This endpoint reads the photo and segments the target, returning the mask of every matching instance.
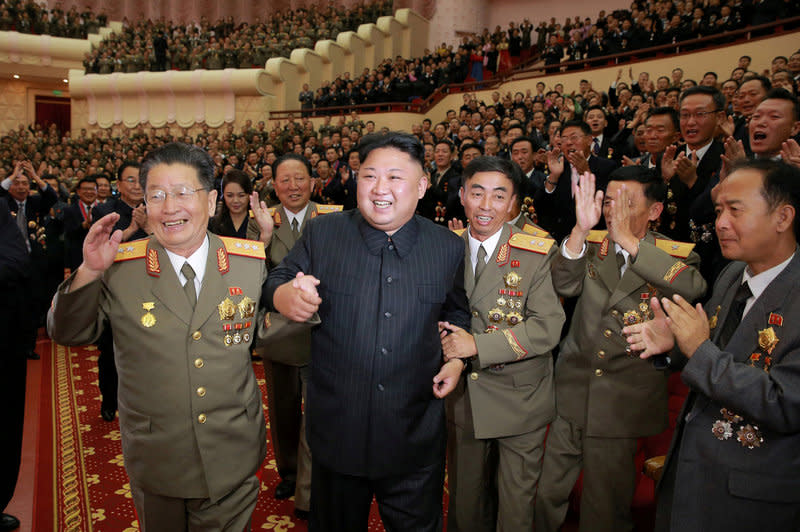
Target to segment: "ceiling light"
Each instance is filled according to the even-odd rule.
[[[13,77],[14,79],[18,79],[21,77],[17,74],[14,74]]]
[[[68,83],[68,79],[63,79],[64,84],[65,83]]]

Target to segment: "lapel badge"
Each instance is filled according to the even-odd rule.
[[[517,288],[521,281],[520,275],[515,272],[510,272],[504,275],[504,280],[506,287],[511,288]]]
[[[235,317],[236,309],[236,305],[228,297],[218,305],[218,309],[219,315],[221,321],[227,320],[231,320]]]
[[[768,322],[769,325],[773,325],[782,326],[783,322],[783,318],[780,314],[774,313],[770,313],[769,317]]]
[[[247,296],[243,296],[245,297],[238,303],[238,308],[241,318],[244,319],[253,317],[255,313],[255,303],[252,299]]]
[[[718,315],[722,307],[718,305],[715,310],[715,311],[714,315],[709,318],[708,321],[709,328],[712,329],[716,328],[716,327],[718,323]]]
[[[723,441],[729,439],[733,434],[731,422],[722,420],[716,420],[712,426],[712,432],[716,438]]]
[[[159,277],[161,272],[160,267],[158,255],[157,251],[154,249],[148,249],[147,259],[146,264],[147,273],[151,276],[155,277]]]
[[[239,287],[231,286],[233,287],[229,287],[229,292],[230,296],[242,295],[243,293],[242,289]]]
[[[502,322],[505,318],[505,313],[499,308],[495,307],[489,311],[488,317],[490,321],[494,323],[498,323]]]
[[[770,355],[779,341],[779,340],[775,333],[773,328],[769,326],[769,328],[759,331],[758,335],[758,339],[759,347],[764,350]]]
[[[510,265],[511,265],[512,268],[516,268],[520,267],[520,261],[518,260],[512,260]]]
[[[591,262],[588,266],[588,275],[590,279],[594,280],[598,278],[598,272],[596,266],[592,263]]]
[[[748,424],[741,427],[737,432],[737,439],[743,447],[747,447],[748,449],[752,449],[756,447],[760,447],[764,440],[757,426]]]
[[[147,328],[153,327],[156,323],[156,319],[154,315],[150,311],[154,310],[155,302],[142,302],[142,308],[147,312],[142,316],[141,321],[142,325]]]

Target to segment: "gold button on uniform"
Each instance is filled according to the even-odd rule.
[[[603,375],[603,370],[601,369],[596,369],[595,371],[595,375],[598,376],[598,377]]]
[[[597,354],[598,358],[602,358],[601,359],[605,358],[606,353],[605,352],[604,350],[600,350]]]
[[[472,312],[472,316],[474,317],[478,317],[479,316],[479,312],[477,310],[473,310]]]
[[[204,365],[204,362],[202,358],[196,358],[194,362],[195,367],[199,369],[200,367],[201,369]]]
[[[192,335],[192,338],[197,341],[197,340],[201,339],[202,335],[203,334],[199,331],[195,331]]]
[[[470,379],[474,381],[478,380],[479,376],[477,372],[472,372],[470,375]]]
[[[206,421],[207,420],[207,416],[204,414],[199,414],[198,417],[198,421],[200,424],[204,424]]]
[[[614,316],[615,317],[619,315],[619,312],[616,310],[612,310],[611,312],[612,316]]]
[[[606,329],[603,333],[604,337],[609,338],[611,337],[612,333],[613,332],[609,329]]]
[[[206,394],[206,390],[204,387],[201,387],[197,388],[196,392],[199,397],[204,397]]]

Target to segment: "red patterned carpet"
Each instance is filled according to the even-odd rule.
[[[50,530],[49,522],[55,531],[82,532],[134,532],[139,530],[122,456],[118,422],[104,422],[100,416],[100,399],[97,387],[97,352],[95,347],[70,348],[50,343],[51,357],[43,356],[44,370],[50,373],[50,389],[43,389],[43,406],[40,435],[39,474],[37,501],[37,530]],[[306,522],[294,518],[292,501],[278,501],[271,497],[279,480],[276,470],[271,443],[262,473],[262,486],[253,519],[253,531],[298,532],[307,530]],[[383,530],[376,507],[373,503],[369,530]],[[254,368],[265,399],[263,365],[254,362]],[[46,405],[52,405],[52,412],[48,413]]]

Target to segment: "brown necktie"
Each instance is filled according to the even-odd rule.
[[[190,264],[186,261],[181,268],[181,272],[187,280],[183,287],[185,293],[193,309],[196,305],[197,297],[196,290],[194,285],[195,273]]]
[[[295,241],[299,239],[300,235],[299,231],[298,222],[297,218],[294,218],[291,223],[293,237]]]

